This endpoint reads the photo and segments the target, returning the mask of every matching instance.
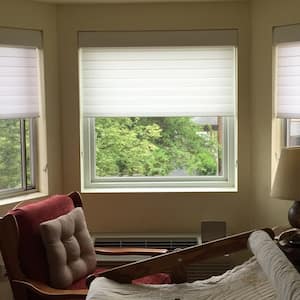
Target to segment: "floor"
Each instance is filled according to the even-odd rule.
[[[9,284],[10,283],[6,280],[0,280],[0,299],[7,300],[13,300],[13,298]]]

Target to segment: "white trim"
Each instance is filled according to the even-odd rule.
[[[32,191],[22,192],[22,195],[16,194],[12,197],[0,199],[0,207],[6,205],[17,203],[25,201],[36,200],[48,196],[48,194],[40,192],[36,192],[31,190]]]

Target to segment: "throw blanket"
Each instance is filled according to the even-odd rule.
[[[248,240],[248,245],[251,250],[255,256],[258,262],[272,285],[277,292],[280,300],[296,300],[300,299],[300,276],[298,272],[284,254],[266,232],[262,231],[254,231],[250,236]]]
[[[219,276],[212,277],[206,280],[196,281],[192,283],[161,285],[139,285],[121,284],[105,278],[99,277],[92,282],[86,300],[136,300],[140,299],[147,300],[221,300],[263,300],[278,299],[275,291],[255,259],[251,258],[250,260]]]

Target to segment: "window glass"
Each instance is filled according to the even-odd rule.
[[[0,191],[3,191],[11,189],[20,189],[22,186],[22,173],[21,150],[21,146],[20,121],[16,120],[0,120]]]
[[[19,120],[12,119],[8,120],[0,120],[0,196],[15,192],[31,189],[33,189],[35,184],[34,179],[34,174],[33,170],[34,166],[33,147],[33,125],[34,120],[30,119],[25,120],[23,119]]]
[[[300,119],[287,119],[286,122],[287,126],[286,127],[286,145],[289,147],[300,146]]]
[[[192,117],[135,117],[129,118],[95,118],[95,153],[96,177],[147,176],[217,176],[222,174],[222,163],[223,159],[222,152],[222,120],[218,122],[218,118]]]

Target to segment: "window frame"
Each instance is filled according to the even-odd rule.
[[[238,192],[238,147],[237,143],[238,135],[238,66],[238,33],[236,29],[228,30],[198,30],[176,31],[151,31],[133,32],[127,31],[121,32],[107,31],[78,31],[78,55],[80,102],[82,99],[82,91],[80,77],[81,68],[80,53],[80,48],[91,47],[102,47],[135,46],[139,47],[154,46],[225,46],[229,45],[234,47],[235,93],[234,97],[235,101],[235,114],[231,117],[226,117],[231,121],[224,128],[224,152],[223,156],[224,172],[224,176],[195,176],[161,177],[155,176],[155,181],[151,180],[154,176],[149,180],[146,176],[129,178],[127,177],[122,178],[116,177],[117,181],[110,178],[101,177],[100,179],[95,177],[95,159],[93,159],[95,151],[95,137],[93,131],[93,125],[88,117],[83,117],[82,111],[80,117],[81,143],[80,152],[81,158],[80,162],[81,172],[81,190],[86,193],[93,192],[115,193],[122,192]],[[80,104],[82,110],[82,102]]]
[[[20,125],[20,150],[21,168],[20,172],[21,178],[21,187],[4,189],[0,191],[0,199],[2,200],[0,204],[5,203],[6,199],[9,201],[16,201],[15,198],[19,201],[34,193],[40,192],[41,185],[43,185],[43,192],[46,192],[47,188],[47,182],[44,183],[44,177],[42,173],[41,165],[45,163],[44,159],[40,156],[38,151],[41,145],[41,141],[45,135],[46,130],[44,121],[45,113],[43,109],[44,105],[44,68],[43,45],[43,32],[40,30],[32,29],[0,27],[0,37],[1,43],[0,47],[9,47],[34,49],[36,51],[37,67],[37,78],[38,82],[37,91],[37,104],[37,110],[29,112],[24,115],[18,111],[19,115],[10,115],[0,118],[6,120],[4,119],[18,120]],[[26,138],[26,130],[27,122],[28,120],[29,132],[28,141]],[[27,165],[27,151],[29,151],[30,161],[29,159],[30,166]],[[27,173],[28,168],[30,168],[30,180],[28,180]],[[26,144],[29,140],[29,146],[26,150]]]

